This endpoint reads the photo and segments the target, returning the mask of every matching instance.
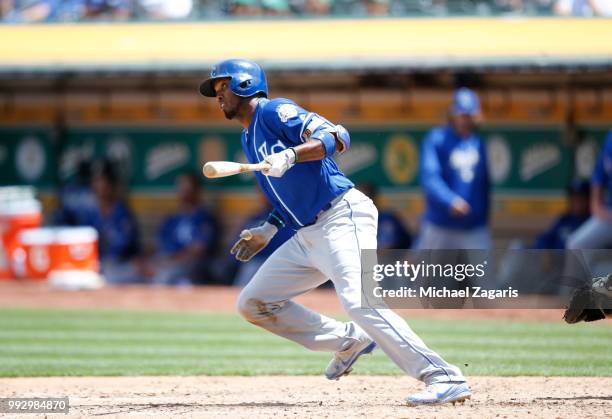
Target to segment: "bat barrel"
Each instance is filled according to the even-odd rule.
[[[216,177],[217,173],[217,169],[215,167],[214,162],[208,162],[204,165],[203,170],[203,174],[208,178],[212,178]]]
[[[206,163],[203,168],[203,172],[206,177],[211,178],[225,177],[241,173],[262,170],[269,166],[267,163],[251,164],[243,164],[235,162],[223,161],[212,161]]]

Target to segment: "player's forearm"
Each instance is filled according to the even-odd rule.
[[[441,177],[438,173],[425,170],[421,172],[421,176],[423,189],[427,197],[445,206],[450,209],[454,200],[461,197],[451,189]]]
[[[303,162],[320,160],[324,158],[326,154],[326,152],[322,142],[318,140],[310,140],[294,148],[296,155],[296,162]]]
[[[327,152],[323,142],[317,139],[313,139],[306,142],[298,146],[294,147],[295,152],[297,157],[296,162],[301,162],[314,161],[321,160],[326,157]],[[338,149],[338,140],[336,140],[336,149]]]
[[[315,131],[303,144],[288,148],[280,152],[268,155],[264,160],[270,166],[261,170],[265,176],[280,177],[288,170],[297,163],[322,160],[327,157],[330,157],[336,153],[341,153],[347,150],[350,144],[350,137],[345,128],[340,125],[336,125],[334,133],[324,130]]]

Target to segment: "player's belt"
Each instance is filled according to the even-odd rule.
[[[347,190],[343,192],[325,205],[317,215],[317,217],[337,204],[344,196],[350,189]]]
[[[323,207],[317,214],[315,218],[311,223],[304,225],[304,227],[310,226],[315,224],[320,216],[325,212],[330,209],[338,203],[350,189],[348,189],[326,204]]]
[[[332,201],[331,201],[324,205],[324,206],[318,214],[319,215],[328,210],[333,206]]]

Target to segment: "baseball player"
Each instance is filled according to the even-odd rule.
[[[593,173],[591,181],[591,210],[592,216],[573,233],[567,240],[567,247],[570,249],[601,249],[612,245],[612,129],[607,134],[603,149],[597,160]]]
[[[426,200],[426,210],[423,217],[418,247],[422,249],[487,249],[491,247],[491,239],[488,227],[490,184],[489,180],[486,148],[475,129],[475,122],[480,113],[480,105],[476,93],[466,88],[460,88],[455,93],[451,109],[450,124],[434,127],[424,139],[420,165],[420,176]]]
[[[238,121],[243,128],[241,142],[249,163],[268,162],[268,170],[256,174],[259,184],[274,208],[263,225],[243,231],[231,251],[239,261],[247,261],[264,248],[280,228],[286,225],[296,230],[296,234],[276,250],[261,267],[240,294],[237,304],[238,311],[248,321],[312,350],[336,352],[325,372],[326,378],[333,380],[349,373],[356,360],[362,355],[371,352],[377,345],[406,373],[426,384],[426,389],[407,398],[409,405],[461,402],[471,397],[471,392],[460,370],[429,349],[401,318],[390,310],[381,310],[361,306],[361,249],[376,249],[377,210],[370,198],[353,188],[353,184],[338,168],[331,156],[348,150],[351,139],[346,129],[300,107],[290,100],[281,98],[269,99],[265,73],[255,62],[232,58],[214,66],[208,79],[200,85],[201,95],[216,98],[226,118]],[[294,302],[293,298],[310,290],[325,282],[328,278],[332,280],[341,303],[352,320],[346,323],[324,316]]]

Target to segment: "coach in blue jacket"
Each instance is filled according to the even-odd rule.
[[[426,209],[423,217],[418,245],[419,249],[486,249],[491,247],[491,239],[488,227],[490,191],[486,148],[484,143],[475,130],[476,120],[480,114],[480,104],[477,95],[470,89],[460,88],[455,93],[451,109],[450,121],[447,125],[435,127],[428,133],[423,142],[420,165],[420,177],[426,201]]]

